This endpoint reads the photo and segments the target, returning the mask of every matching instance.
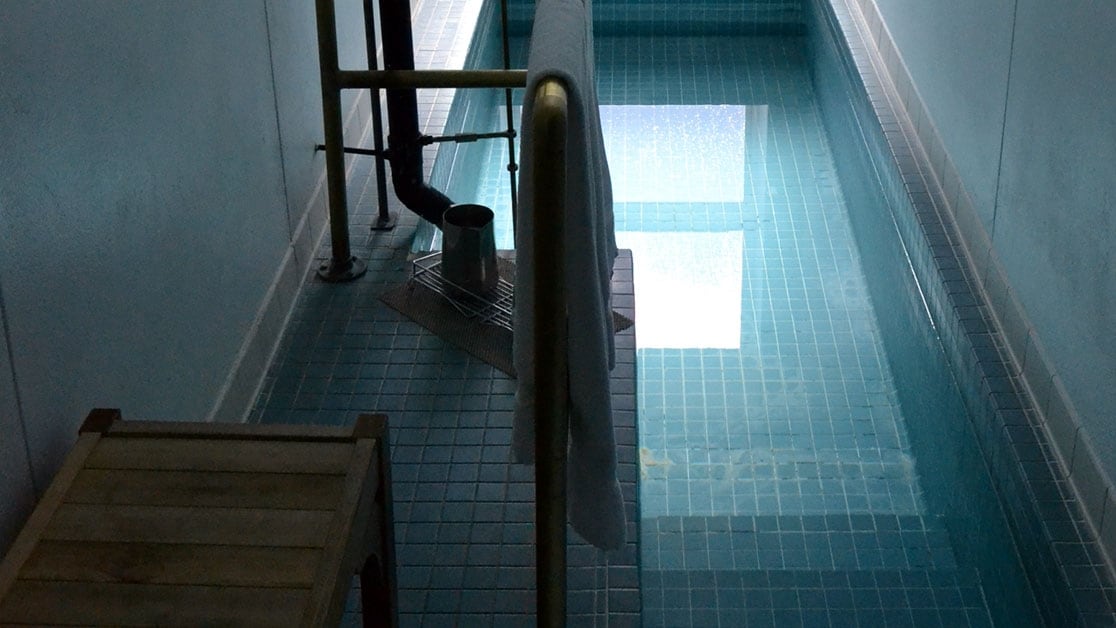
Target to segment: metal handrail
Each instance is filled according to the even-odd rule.
[[[559,79],[543,79],[535,91],[534,114],[529,122],[534,138],[534,167],[532,171],[534,222],[532,237],[535,259],[554,261],[534,264],[533,284],[546,290],[534,289],[534,378],[536,389],[536,543],[537,625],[558,628],[565,626],[567,581],[566,484],[569,391],[568,376],[565,265],[566,130],[568,125],[568,91]],[[349,71],[339,69],[333,0],[316,0],[316,5],[324,126],[324,143],[333,259],[318,271],[328,281],[348,281],[365,273],[364,263],[351,254],[349,245],[344,152],[383,155],[383,149],[347,150],[343,144],[341,90],[350,89],[463,88],[471,87],[506,88],[525,87],[528,78],[526,70],[379,70]],[[369,57],[374,56],[374,40],[368,39]]]
[[[565,266],[566,144],[568,117],[568,95],[561,81],[552,78],[543,80],[536,89],[531,126],[534,144],[533,167],[531,171],[533,199],[525,199],[533,209],[534,231],[531,235],[535,262],[533,266],[534,355],[533,374],[536,390],[535,420],[537,613],[538,625],[559,628],[566,624],[566,466],[569,403]]]
[[[338,82],[339,69],[336,21],[333,0],[316,0],[316,18],[323,111],[323,126],[332,251],[331,260],[319,269],[319,276],[328,281],[349,281],[363,275],[366,271],[366,263],[351,254],[348,226],[341,95],[341,87]]]

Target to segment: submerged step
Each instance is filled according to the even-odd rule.
[[[789,447],[800,438],[796,434],[771,435],[772,427],[760,422],[729,425],[725,442],[701,447],[686,446],[686,442],[709,443],[703,432],[709,429],[708,421],[670,426],[675,435],[656,437],[645,432],[646,420],[641,413],[641,497],[644,516],[733,514],[752,515],[773,513],[807,515],[830,512],[853,512],[916,515],[925,510],[910,454],[900,449],[840,447],[817,448],[818,435],[810,435],[811,446]],[[850,422],[839,428],[848,431],[841,438],[853,439],[855,429],[867,434],[876,429],[867,422],[854,428]],[[789,449],[771,451],[776,440]],[[809,431],[809,426],[795,430]]]
[[[931,518],[913,515],[829,514],[815,515],[672,517],[644,518],[641,531],[643,569],[672,570],[854,569],[956,569],[957,563],[944,527]]]
[[[644,626],[779,626],[903,626],[982,627],[991,625],[978,575],[974,569],[905,570],[901,569],[866,570],[643,570]]]

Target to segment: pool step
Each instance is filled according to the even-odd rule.
[[[733,627],[810,628],[828,626],[942,627],[943,628],[992,626],[977,573],[971,569],[780,570],[645,570],[642,575],[643,597],[643,626],[648,627]]]
[[[658,517],[643,519],[641,530],[643,626],[698,627],[813,626],[991,626],[977,571],[959,567],[941,521],[918,515],[870,514],[829,514],[825,515],[719,516]]]
[[[655,517],[643,519],[641,530],[642,565],[645,570],[711,570],[824,569],[834,570],[911,569],[954,569],[957,565],[946,532],[939,521],[916,515],[864,514],[860,515],[768,516]]]

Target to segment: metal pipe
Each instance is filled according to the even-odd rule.
[[[383,231],[392,229],[395,224],[394,217],[389,213],[386,175],[385,154],[383,144],[383,123],[379,89],[374,87],[370,89],[373,132],[378,207],[377,221],[371,227],[373,231]],[[367,63],[370,70],[378,70],[378,57],[376,37],[376,27],[374,17],[374,0],[364,0],[363,7]]]
[[[366,268],[362,261],[352,256],[349,242],[345,170],[343,147],[343,128],[341,96],[337,78],[339,72],[335,14],[333,0],[316,0],[316,15],[323,108],[323,122],[332,251],[331,260],[319,268],[318,276],[328,282],[348,281],[364,275]]]
[[[344,89],[384,88],[388,89],[441,88],[507,88],[526,87],[526,70],[433,70],[393,69],[363,71],[353,70],[339,71],[338,84]],[[384,32],[384,42],[385,66],[387,61],[388,30]],[[391,104],[389,99],[389,117]]]
[[[536,543],[538,626],[559,628],[566,624],[566,464],[568,433],[568,385],[565,265],[565,187],[566,133],[568,121],[568,102],[565,88],[558,80],[550,79],[540,83],[536,93],[532,121],[534,148],[532,176],[534,230],[531,235],[534,251],[534,336],[532,340],[535,349],[534,378],[536,389]]]
[[[514,132],[502,131],[497,132],[479,133],[464,133],[445,136],[428,136],[424,137],[423,142],[428,144],[445,142],[466,143],[472,142],[484,139],[493,139],[514,137]]]
[[[505,88],[504,92],[505,96],[506,126],[508,134],[508,160],[507,169],[509,174],[510,190],[510,198],[513,241],[517,220],[518,209],[517,192],[517,183],[516,172],[518,168],[516,163],[514,121],[512,110],[513,97],[511,88]],[[510,70],[510,53],[509,42],[510,36],[508,24],[508,0],[501,0],[501,10],[503,66],[505,70]]]
[[[349,154],[354,154],[368,156],[381,156],[383,155],[382,151],[378,151],[373,149],[368,149],[356,147],[343,147],[342,152]],[[325,151],[325,144],[319,144],[315,146],[315,150],[320,151]]]
[[[467,143],[485,139],[494,139],[514,137],[514,132],[501,131],[481,133],[463,133],[444,136],[429,136],[425,135],[420,139],[423,145],[448,142]],[[347,146],[343,148],[343,153],[370,156],[381,156],[386,157],[388,151]],[[325,151],[325,144],[316,144],[315,151]]]
[[[432,224],[441,227],[443,213],[453,203],[448,197],[427,184],[424,179],[421,135],[418,119],[416,91],[409,87],[405,89],[389,89],[386,96],[389,132],[388,141],[393,186],[397,196],[403,204]],[[410,7],[410,0],[379,0],[381,24],[387,25],[382,31],[385,72],[414,72],[414,56]],[[370,72],[366,73],[342,73],[339,79],[343,87],[372,87],[374,83],[370,81],[358,84],[346,83],[354,74],[372,78],[382,74]]]

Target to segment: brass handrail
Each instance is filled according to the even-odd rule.
[[[531,126],[534,144],[533,165],[531,173],[533,199],[527,199],[533,209],[534,230],[531,236],[535,262],[533,266],[534,355],[533,374],[536,390],[535,426],[536,504],[537,625],[558,628],[566,624],[566,463],[568,432],[568,383],[565,260],[566,150],[568,116],[567,92],[561,81],[551,78],[542,80],[536,91]]]
[[[531,125],[535,144],[533,183],[534,232],[531,236],[536,259],[550,262],[534,264],[533,285],[544,289],[534,289],[534,379],[536,387],[536,495],[537,625],[558,628],[565,626],[567,580],[566,535],[566,461],[568,437],[568,385],[565,265],[565,189],[566,131],[568,123],[568,95],[564,85],[557,79],[544,79],[537,88]],[[349,244],[341,101],[342,89],[471,88],[518,88],[527,85],[526,70],[378,70],[348,71],[339,69],[333,0],[316,0],[316,5],[324,126],[324,146],[333,257],[318,273],[329,281],[346,281],[360,276],[366,270],[363,262],[351,254]],[[369,40],[370,56],[376,46]]]

